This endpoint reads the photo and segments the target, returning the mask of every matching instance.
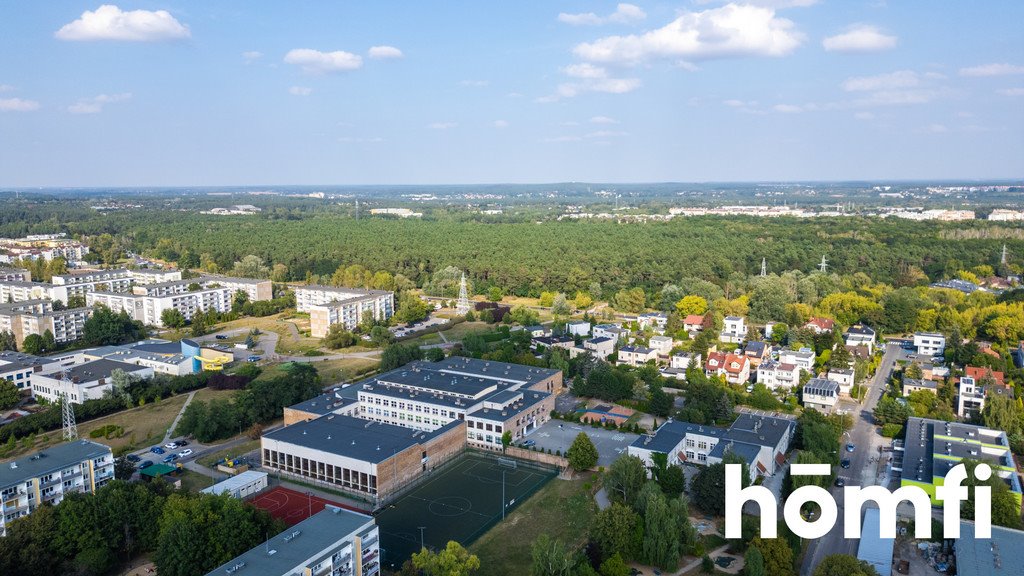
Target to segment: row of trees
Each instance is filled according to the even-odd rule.
[[[115,573],[121,564],[141,554],[151,553],[160,575],[181,576],[203,574],[263,541],[270,534],[275,534],[284,529],[284,524],[263,511],[227,495],[217,496],[173,491],[165,482],[131,483],[116,480],[92,494],[76,493],[67,495],[58,506],[43,505],[28,516],[9,524],[7,537],[0,539],[0,573],[26,576],[60,574],[101,575]]]

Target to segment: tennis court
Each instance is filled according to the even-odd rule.
[[[385,564],[397,568],[413,553],[420,550],[422,527],[422,542],[428,549],[442,549],[450,539],[467,546],[501,519],[503,486],[507,514],[518,504],[557,475],[557,471],[531,462],[474,452],[465,455],[431,473],[432,477],[379,512],[376,517],[382,546],[385,551]]]

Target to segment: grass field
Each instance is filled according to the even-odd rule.
[[[194,471],[188,470],[183,470],[178,473],[181,480],[183,490],[190,490],[198,492],[215,484],[214,479]]]
[[[449,342],[459,341],[468,334],[478,332],[485,332],[493,329],[493,326],[483,322],[462,322],[450,328],[441,332]],[[440,344],[444,342],[439,333],[430,333],[403,341],[403,343],[413,343],[420,345]]]
[[[522,567],[531,565],[531,544],[542,532],[565,543],[569,548],[575,548],[586,542],[589,526],[598,510],[585,486],[592,478],[588,475],[578,479],[570,480],[557,479],[550,482],[534,494],[503,521],[492,528],[469,547],[470,551],[479,556],[482,566],[486,567],[487,573],[496,576],[517,576],[522,573]]]
[[[309,321],[308,317],[298,316],[293,317],[292,313],[286,312],[264,317],[247,317],[217,325],[214,330],[219,331],[226,330],[255,328],[263,332],[275,332],[279,337],[276,350],[278,354],[295,355],[302,355],[309,351],[320,349],[320,339],[308,337]]]

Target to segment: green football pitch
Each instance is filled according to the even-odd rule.
[[[385,565],[397,568],[421,547],[421,535],[423,545],[432,550],[443,549],[450,539],[467,546],[502,519],[503,490],[507,514],[517,505],[557,475],[557,470],[532,463],[473,451],[432,472],[427,480],[381,510],[376,517],[380,533]]]

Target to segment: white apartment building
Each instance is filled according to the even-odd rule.
[[[273,299],[273,286],[271,280],[230,277],[215,275],[204,275],[199,281],[204,286],[210,286],[217,285],[231,289],[233,294],[238,291],[242,291],[246,293],[250,301],[267,301]]]
[[[32,391],[34,396],[55,403],[66,393],[71,403],[79,404],[89,400],[102,398],[105,392],[112,389],[111,374],[117,368],[136,378],[151,378],[154,374],[154,370],[148,367],[105,359],[99,359],[68,365],[52,364],[44,367],[42,371],[32,376]]]
[[[590,332],[592,323],[584,321],[571,321],[566,324],[566,333],[572,336],[587,336]]]
[[[84,334],[84,325],[92,313],[92,309],[87,307],[81,307],[56,311],[52,310],[41,313],[26,313],[19,316],[21,324],[19,343],[23,341],[25,336],[32,334],[42,335],[49,330],[57,343],[65,343],[80,339]],[[19,332],[15,331],[16,336],[19,336]]]
[[[773,390],[780,388],[791,388],[799,384],[800,368],[794,364],[770,360],[760,364],[757,369],[757,382]]]
[[[741,343],[746,340],[748,331],[745,322],[745,318],[736,316],[727,316],[724,320],[723,328],[720,334],[720,340],[731,343]]]
[[[60,300],[66,303],[71,296],[84,296],[90,292],[96,291],[115,292],[120,293],[129,292],[133,283],[133,278],[130,271],[126,269],[110,269],[71,273],[62,275],[53,275],[52,280],[52,288],[51,299]]]
[[[333,324],[341,324],[347,329],[354,329],[362,319],[364,314],[369,313],[377,320],[386,320],[394,314],[394,292],[356,289],[352,288],[309,285],[295,288],[297,311],[310,313],[311,336],[318,338],[325,337]]]
[[[16,281],[31,282],[31,274],[29,270],[20,268],[0,268],[0,281],[5,282]]]
[[[983,411],[986,399],[984,388],[976,383],[974,378],[967,376],[962,376],[958,384],[957,407],[957,415],[964,418],[979,414]]]
[[[130,271],[130,276],[133,280],[135,285],[141,285],[182,280],[182,274],[181,270],[158,269],[135,269]]]
[[[806,348],[802,348],[798,350],[783,349],[779,354],[779,362],[786,364],[791,364],[802,370],[805,370],[813,373],[814,365],[816,357],[812,349]]]
[[[598,358],[605,359],[609,356],[614,353],[617,340],[615,338],[603,337],[596,337],[584,341],[583,349],[587,351]]]
[[[916,349],[918,354],[928,356],[940,356],[944,354],[946,339],[942,334],[918,332],[913,335],[913,344]]]
[[[7,303],[19,302],[44,299],[53,300],[54,286],[44,283],[15,280],[9,281],[0,281],[0,302]]]
[[[325,509],[211,571],[207,576],[246,576],[250,574],[262,576],[371,576],[380,573],[380,558],[379,532],[373,517],[328,505]]]
[[[79,492],[93,493],[114,478],[114,461],[110,447],[86,440],[78,440],[55,446],[0,466],[0,536],[7,536],[7,526],[11,521],[30,514],[44,504],[56,505],[68,494]]]
[[[191,320],[196,313],[211,310],[222,312],[230,311],[234,292],[228,288],[202,288],[195,291],[187,292],[169,293],[159,296],[153,296],[137,294],[124,294],[108,292],[91,292],[86,295],[88,305],[93,306],[99,304],[106,306],[115,312],[125,311],[134,319],[153,326],[162,326],[162,315],[165,310],[172,309],[179,311],[186,320]],[[157,292],[162,289],[158,283],[136,287],[136,290]]]

